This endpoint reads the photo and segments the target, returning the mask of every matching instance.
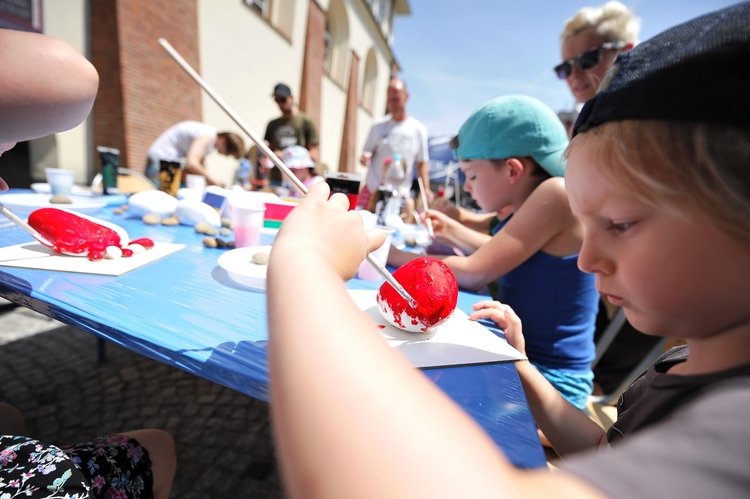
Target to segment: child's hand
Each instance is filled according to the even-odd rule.
[[[286,258],[298,259],[312,257],[311,264],[316,265],[322,261],[331,267],[345,280],[351,278],[368,252],[374,250],[384,242],[385,234],[377,229],[366,233],[363,228],[363,218],[355,211],[348,211],[349,201],[345,194],[335,193],[329,198],[330,189],[327,183],[321,182],[312,186],[304,199],[290,213],[284,221],[275,241],[271,258],[271,264],[283,265]],[[278,255],[278,262],[274,262],[274,255]]]
[[[430,208],[441,212],[446,214],[451,218],[460,221],[461,215],[459,209],[451,201],[446,198],[436,198],[433,202]]]
[[[449,242],[447,236],[450,230],[450,224],[454,220],[444,213],[436,210],[431,209],[426,212],[424,216],[431,219],[433,230],[435,237],[447,242]]]
[[[504,330],[506,339],[509,344],[525,355],[525,341],[522,332],[522,324],[520,319],[510,306],[501,303],[497,301],[488,301],[477,302],[472,307],[475,311],[468,317],[473,320],[484,319],[489,319],[495,322],[500,328]]]

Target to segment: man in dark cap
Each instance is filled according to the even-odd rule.
[[[295,103],[290,87],[283,83],[278,83],[273,90],[272,96],[283,115],[270,121],[267,126],[264,138],[272,150],[279,156],[284,149],[291,146],[298,145],[307,148],[313,161],[318,162],[318,150],[319,140],[317,128],[311,117],[299,110]],[[278,170],[271,169],[271,182],[280,181],[280,178],[273,179],[273,175],[279,175]]]

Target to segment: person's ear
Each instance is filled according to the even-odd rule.
[[[522,176],[525,170],[525,164],[517,158],[507,158],[505,162],[507,174],[511,182],[515,182],[519,180]]]

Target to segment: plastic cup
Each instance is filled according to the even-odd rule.
[[[260,237],[260,231],[264,223],[265,206],[256,202],[245,202],[231,203],[232,217],[234,225],[235,247],[239,248],[241,247],[258,246]]]
[[[74,181],[74,172],[70,170],[55,168],[46,168],[45,171],[47,182],[49,184],[52,195],[70,195]]]
[[[206,179],[203,175],[193,174],[186,174],[185,176],[186,188],[193,189],[199,191],[204,191],[206,187]]]
[[[376,261],[384,265],[386,264],[391,245],[392,237],[394,232],[394,228],[383,226],[376,226],[387,234],[384,242],[378,249],[371,253]],[[359,266],[357,274],[358,278],[365,280],[373,280],[382,279],[382,275],[365,259]]]

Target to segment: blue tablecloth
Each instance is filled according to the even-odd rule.
[[[266,294],[236,285],[216,263],[223,250],[205,248],[201,242],[204,236],[187,227],[146,226],[140,219],[114,214],[111,206],[97,215],[125,227],[132,238],[149,237],[156,241],[186,244],[185,249],[118,277],[5,267],[0,266],[0,296],[135,351],[234,389],[258,399],[269,400],[267,357]],[[521,467],[544,466],[545,458],[513,363],[492,364],[426,369],[422,371],[475,419],[502,448],[513,463]],[[32,240],[30,236],[17,227],[0,229],[0,247]],[[479,296],[461,291],[458,306],[467,313]],[[347,285],[354,289],[376,289],[380,283],[353,279]],[[271,243],[274,235],[262,233],[261,244]]]

